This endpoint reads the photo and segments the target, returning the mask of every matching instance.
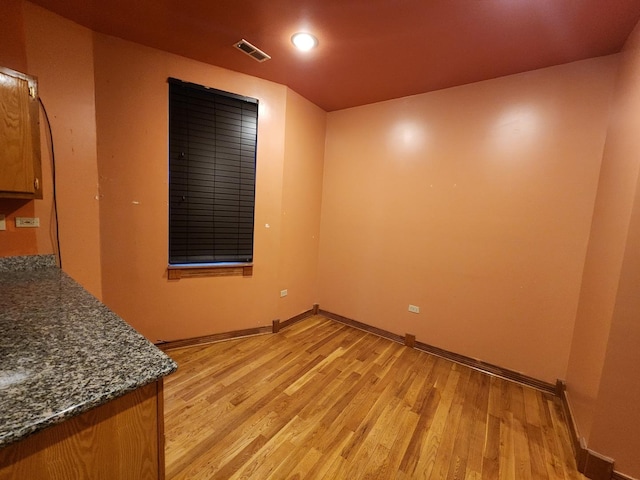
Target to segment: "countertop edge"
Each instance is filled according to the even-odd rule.
[[[136,390],[152,383],[156,382],[177,370],[177,364],[173,368],[169,368],[158,375],[141,382],[128,386],[122,389],[118,389],[80,404],[51,416],[39,422],[30,424],[19,430],[13,431],[6,435],[0,437],[0,449],[25,439],[30,436],[35,434],[48,428],[80,415],[92,409],[106,404],[111,401],[121,397]]]
[[[39,282],[38,277],[52,275],[46,272],[58,271],[64,288],[71,288],[74,300],[77,292],[79,302],[84,302],[90,305],[100,305],[98,312],[99,318],[111,322],[122,322],[122,328],[118,327],[117,332],[135,344],[145,352],[137,362],[131,364],[136,374],[127,374],[128,378],[121,378],[120,383],[108,382],[99,390],[87,391],[84,396],[79,396],[76,402],[67,407],[52,408],[51,413],[42,408],[43,403],[32,403],[38,406],[39,414],[26,412],[23,420],[12,422],[9,414],[5,432],[0,430],[0,449],[20,441],[51,426],[61,423],[152,383],[156,382],[177,370],[178,366],[172,359],[96,298],[57,266],[54,255],[35,255],[29,256],[0,258],[0,276],[9,274],[10,282],[5,284],[11,286],[14,274],[19,275],[18,282],[23,281],[25,274],[30,282]],[[49,392],[48,385],[54,385],[57,379],[43,376],[52,380],[44,380],[40,391]],[[4,322],[16,320],[22,317],[22,313],[16,313],[17,317],[13,317],[10,310],[8,318],[5,314]],[[22,292],[19,282],[13,289],[14,296],[12,300],[16,299],[15,292]],[[20,352],[21,343],[17,343],[15,348]],[[123,364],[128,363],[126,357],[122,357]],[[14,410],[14,418],[19,419],[15,414],[21,410]],[[125,367],[121,372],[127,372],[129,367]],[[56,395],[55,388],[49,395]],[[148,354],[148,366],[144,360]],[[76,286],[65,287],[72,284]]]

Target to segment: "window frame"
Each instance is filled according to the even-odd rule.
[[[259,99],[257,99],[196,84],[169,77],[167,81],[168,87],[168,184],[168,257],[167,276],[169,280],[175,280],[185,277],[226,276],[252,276],[255,247],[255,222],[257,158],[258,120]],[[249,225],[247,221],[248,208],[246,202],[246,187],[244,192],[242,188],[251,185],[251,190],[250,257],[249,261],[193,261],[189,262],[175,261],[177,255],[176,250],[172,250],[172,243],[177,236],[175,230],[176,218],[172,216],[177,208],[172,197],[177,187],[172,182],[172,147],[172,142],[178,134],[174,132],[181,127],[175,127],[176,115],[172,116],[172,106],[177,100],[174,96],[174,87],[183,88],[183,93],[192,91],[194,97],[200,95],[204,92],[211,95],[209,106],[213,105],[219,98],[226,99],[220,101],[230,101],[243,107],[251,103],[249,119],[247,124],[243,123],[244,107],[240,116],[240,129],[242,133],[239,141],[237,162],[238,174],[230,184],[236,184],[240,203],[240,196],[244,199],[243,208],[239,205],[235,221],[238,225],[236,240],[240,245],[241,237],[245,237],[243,253],[247,251],[247,229]],[[255,122],[253,138],[248,139],[253,142],[252,148],[253,158],[252,162],[247,163],[246,155],[242,155],[242,150],[246,144],[243,126],[249,125],[251,121]],[[247,184],[242,172],[242,168],[246,168],[249,163],[252,167],[250,178],[253,183]],[[210,139],[224,141],[232,137],[221,134],[222,140],[214,127],[214,132],[209,134]],[[214,173],[214,178],[207,181],[211,183],[207,187],[212,189],[212,193],[215,197],[215,188],[216,182]],[[212,239],[215,243],[215,219],[210,220],[213,230]],[[211,120],[220,119],[216,115],[216,111],[214,106]],[[180,115],[180,121],[189,122],[188,113],[186,119]],[[191,218],[187,212],[182,218]],[[241,234],[241,225],[244,225],[244,233]],[[214,163],[212,169],[218,172],[217,168]],[[191,251],[186,247],[187,257]],[[211,157],[212,161],[217,157]],[[213,209],[210,214],[214,215]],[[179,160],[174,158],[174,162]]]

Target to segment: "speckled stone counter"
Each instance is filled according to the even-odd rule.
[[[25,437],[48,426],[58,423],[157,380],[178,368],[173,361],[57,267],[53,256],[0,257],[0,448]]]

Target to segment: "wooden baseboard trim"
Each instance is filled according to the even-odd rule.
[[[155,344],[159,349],[165,351],[199,345],[203,345],[216,342],[244,337],[272,333],[277,333],[284,328],[286,328],[304,319],[317,314],[319,308],[319,304],[314,304],[312,308],[287,320],[281,322],[279,319],[273,320],[271,327],[259,327],[248,329],[227,332],[173,341],[159,342]]]
[[[415,335],[407,333],[405,336],[404,342],[405,346],[409,347],[410,348],[415,348],[416,340],[416,339]]]
[[[272,321],[272,333],[278,333],[280,330],[280,320],[278,319],[276,319]]]
[[[272,326],[267,326],[227,332],[173,341],[159,342],[155,344],[160,350],[165,351],[182,348],[213,343],[221,341],[256,335],[266,334],[272,332]]]
[[[313,308],[292,317],[287,320],[283,321],[277,320],[273,322],[278,322],[279,328],[278,326],[278,331],[291,326],[296,323],[307,318],[317,314],[317,304],[314,304]],[[273,333],[276,333],[275,329]]]
[[[614,460],[588,448],[585,439],[580,436],[571,405],[569,394],[564,383],[559,381],[559,387],[561,391],[561,398],[564,412],[568,425],[577,465],[579,472],[592,480],[634,480],[633,478],[623,474],[614,470]]]
[[[584,455],[585,461],[582,471],[579,467],[579,471],[592,480],[610,480],[613,475],[613,468],[614,460],[599,454],[587,448]]]
[[[571,439],[575,457],[578,465],[583,464],[584,462],[584,457],[585,449],[582,443],[577,426],[569,400],[569,398],[565,381],[558,380],[558,385],[559,394],[562,404],[565,417],[569,428],[569,432]]]
[[[355,320],[330,312],[320,309],[319,308],[318,314],[330,319],[376,335],[400,343],[404,344],[405,337],[393,333]]]
[[[612,474],[611,479],[614,480],[638,480],[633,477],[626,475],[616,471],[615,470]]]
[[[504,368],[476,359],[452,352],[421,342],[416,342],[416,349],[429,353],[466,366],[490,375],[502,378],[555,395],[556,393],[556,386],[547,382]]]
[[[552,384],[506,369],[462,355],[458,354],[421,342],[415,340],[414,335],[414,348],[446,359],[469,367],[487,374],[496,376],[544,391],[549,393],[556,394],[556,386]],[[318,314],[325,317],[354,327],[400,343],[406,344],[406,338],[388,331],[324,310],[320,309]]]

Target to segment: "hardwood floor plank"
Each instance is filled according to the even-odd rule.
[[[436,462],[434,465],[434,472],[435,478],[450,478],[449,474],[451,467],[455,465],[456,461],[454,454],[454,446],[458,434],[458,430],[461,420],[464,400],[468,387],[469,380],[472,370],[465,368],[461,368],[459,380],[458,380],[443,432],[440,446],[438,450],[438,456],[448,458],[449,462]],[[466,468],[466,451],[463,456]]]
[[[407,448],[411,440],[411,436],[407,433],[414,431],[418,423],[420,416],[401,403],[399,406],[399,417],[396,422],[389,428],[394,430],[394,434],[395,438],[392,445],[387,463],[383,465],[383,469],[379,474],[379,478],[402,478],[399,476],[403,473],[400,466]]]
[[[539,426],[528,424],[526,427],[527,437],[529,452],[529,456],[531,460],[531,471],[533,480],[546,480],[549,478],[546,466],[546,462],[544,452],[544,443],[541,429]]]
[[[515,458],[513,419],[513,413],[506,411],[501,420],[500,427],[500,463],[499,480],[511,480],[516,478],[515,473]],[[503,388],[503,394],[506,389],[507,388]]]
[[[532,472],[530,452],[528,445],[528,440],[526,435],[526,431],[520,420],[514,418],[514,422],[513,426],[514,432],[514,445],[516,478],[524,480],[532,480]]]
[[[525,410],[526,424],[538,427],[541,425],[540,411],[540,407],[537,398],[538,396],[536,391],[530,388],[524,388],[523,390],[524,398]]]
[[[352,465],[348,478],[357,477],[357,472],[353,472],[353,468],[359,468],[366,463],[379,441],[379,434],[383,429],[388,428],[388,424],[383,423],[390,413],[384,414],[385,410],[392,405],[393,393],[393,385],[389,374],[384,379],[379,381],[369,398],[375,398],[375,402],[365,404],[361,406],[361,411],[367,411],[365,416],[360,415],[361,420],[355,431],[351,441],[346,444],[341,453],[342,456],[351,461]],[[349,418],[358,419],[355,415]],[[347,422],[347,428],[351,428]]]
[[[390,456],[390,450],[386,447],[378,443],[375,447],[368,462],[362,474],[359,478],[363,480],[377,480],[391,477],[386,476],[382,476],[386,470],[386,465],[388,464]]]
[[[489,396],[490,377],[486,375],[477,372],[479,384],[473,413],[473,420],[469,430],[470,434],[468,452],[467,466],[465,478],[481,478],[482,467],[483,463],[483,450],[485,442],[485,435],[487,423],[487,416]]]
[[[451,457],[453,463],[450,467],[447,479],[457,480],[464,479],[467,473],[467,466],[470,456],[470,448],[473,438],[477,407],[481,392],[481,380],[483,375],[475,371],[470,371],[470,375],[466,390],[463,395],[464,399],[460,415],[460,420],[456,434]]]
[[[447,420],[454,398],[454,394],[456,390],[460,376],[458,365],[453,365],[447,379],[446,384],[440,383],[441,387],[435,387],[443,377],[439,377],[434,383],[435,391],[431,401],[436,402],[432,421],[420,414],[418,425],[414,431],[399,470],[411,476],[415,475],[419,478],[430,478],[434,469],[439,468],[438,456],[447,424]],[[449,459],[445,454],[440,454],[442,459],[446,458],[447,468]],[[428,429],[423,428],[428,424]]]
[[[300,460],[298,455],[290,455],[286,461],[281,463],[278,469],[274,471],[272,477],[293,480],[303,480],[309,477],[311,470],[315,466],[322,456],[321,452],[313,448],[306,451],[306,452]]]
[[[180,366],[177,372],[165,380],[166,471],[168,480],[249,479],[350,479],[453,479],[584,480],[575,468],[569,434],[559,400],[549,394],[488,375],[331,320],[314,315],[274,334],[235,339],[213,344],[168,351]]]
[[[315,479],[319,479],[324,478],[333,467],[333,463],[336,458],[340,458],[342,462],[344,460],[339,454],[345,444],[350,441],[353,434],[353,432],[343,427],[336,434],[328,435],[324,435],[325,443],[319,451],[321,452],[321,456],[314,466],[310,469],[306,478]]]
[[[493,414],[489,414],[486,426],[482,471],[482,480],[494,480],[499,478],[500,474],[500,454],[501,432],[501,418]],[[491,383],[493,384],[493,377]]]

